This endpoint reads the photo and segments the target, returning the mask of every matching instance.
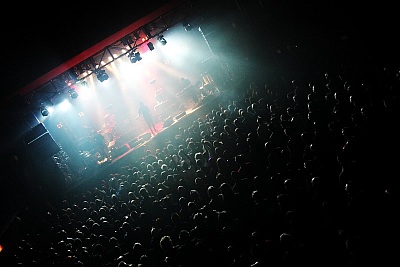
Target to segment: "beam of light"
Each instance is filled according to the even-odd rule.
[[[57,105],[57,110],[61,111],[62,112],[68,111],[71,107],[71,103],[67,100],[62,101],[60,104]]]
[[[186,32],[183,28],[176,32],[171,30],[164,36],[168,42],[165,46],[153,39],[154,50],[150,50],[146,44],[137,48],[141,54],[142,60],[132,64],[127,56],[120,57],[103,68],[110,78],[100,83],[95,74],[90,75],[84,79],[88,86],[77,85],[78,98],[73,100],[73,109],[61,115],[77,137],[83,136],[84,129],[80,124],[93,130],[102,132],[106,131],[105,121],[109,113],[114,113],[117,122],[121,127],[122,122],[128,121],[127,125],[122,125],[130,130],[134,127],[136,131],[146,130],[148,126],[141,120],[134,120],[138,114],[139,101],[143,101],[153,109],[157,104],[156,91],[162,89],[171,94],[176,94],[180,89],[179,84],[181,77],[189,78],[194,83],[201,78],[202,72],[200,65],[206,57],[207,46],[197,31]],[[196,32],[198,36],[197,40],[192,38]],[[108,105],[112,105],[112,109],[107,109]],[[48,121],[54,119],[47,116]]]

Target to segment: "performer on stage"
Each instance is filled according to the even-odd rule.
[[[101,158],[100,160],[103,160],[108,157],[108,145],[106,141],[104,136],[98,132],[94,130],[92,130],[91,134],[91,138],[92,140],[95,144],[97,152],[99,153]]]
[[[139,113],[137,117],[138,119],[141,115],[143,117],[146,123],[151,131],[153,135],[155,135],[157,131],[153,118],[151,111],[148,106],[147,106],[142,102],[140,102],[139,107]]]

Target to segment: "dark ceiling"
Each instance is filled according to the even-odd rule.
[[[2,98],[18,90],[22,87],[53,69],[97,43],[160,7],[174,1],[168,0],[136,1],[102,1],[85,1],[65,3],[61,6],[37,3],[32,4],[28,3],[14,9],[19,11],[2,24],[7,26],[3,35],[2,49],[3,53],[3,66],[1,74],[2,87],[1,94]]]
[[[0,99],[4,99],[29,83],[97,43],[160,7],[175,1],[169,0],[135,1],[122,0],[117,3],[110,1],[99,0],[95,1],[65,2],[60,6],[35,2],[30,2],[22,4],[18,2],[10,3],[9,14],[1,19],[3,27],[1,47],[2,53],[2,62]],[[396,47],[398,42],[394,36],[396,32],[394,10],[391,6],[383,3],[377,4],[349,5],[347,1],[324,2],[313,0],[303,0],[299,1],[291,0],[280,1],[252,0],[238,0],[234,1],[226,0],[212,1],[208,0],[183,1],[195,5],[202,4],[204,16],[218,5],[221,9],[234,6],[237,10],[241,12],[244,19],[249,21],[282,41],[287,41],[291,39],[310,38],[316,34],[320,35],[327,34],[333,31],[340,31],[362,36],[364,43],[358,44],[360,49],[369,50],[374,54],[387,56],[387,52]]]

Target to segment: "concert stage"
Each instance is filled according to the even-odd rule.
[[[156,125],[158,130],[157,134],[152,135],[149,130],[116,148],[110,151],[111,155],[105,162],[93,161],[87,166],[78,182],[67,187],[67,191],[81,191],[100,183],[103,180],[107,180],[115,173],[120,173],[123,167],[129,165],[129,162],[133,162],[142,157],[146,150],[149,150],[153,152],[158,148],[164,147],[165,140],[174,138],[180,127],[188,128],[196,119],[202,119],[213,109],[218,108],[220,94],[215,94],[203,99],[197,106],[180,113],[175,116],[170,118],[163,122]]]

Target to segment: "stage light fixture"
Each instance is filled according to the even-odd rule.
[[[159,35],[157,38],[157,40],[161,42],[162,45],[166,45],[167,42],[163,35]]]
[[[47,116],[49,115],[49,111],[48,110],[43,103],[42,105],[41,103],[40,109],[40,113],[41,111],[42,116]]]
[[[191,31],[192,30],[192,26],[187,22],[185,21],[182,23],[185,30],[186,31]]]
[[[102,82],[108,79],[109,77],[107,73],[106,74],[105,70],[101,69],[97,71],[96,74],[99,81]]]
[[[141,58],[140,52],[136,51],[131,51],[128,56],[129,56],[129,58],[131,63],[136,63],[138,61],[142,60],[142,56]]]
[[[68,91],[71,97],[71,98],[75,99],[79,96],[77,92],[72,88],[70,88],[69,91]]]
[[[151,51],[154,50],[154,46],[152,42],[148,42],[147,45],[148,47]]]

